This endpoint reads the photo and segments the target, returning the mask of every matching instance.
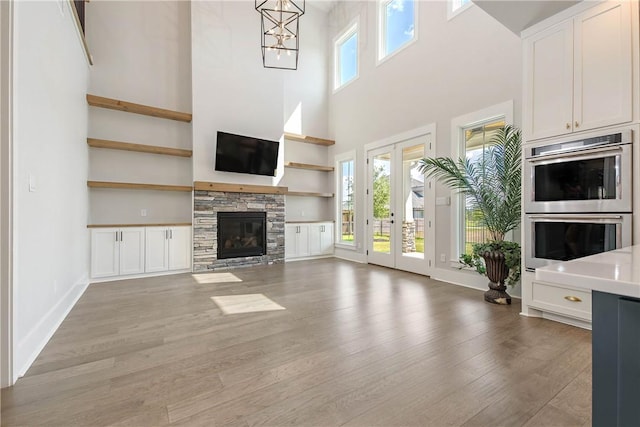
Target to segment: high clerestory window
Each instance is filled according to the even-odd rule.
[[[359,60],[358,59],[358,20],[356,19],[337,37],[334,43],[334,91],[353,81],[358,77]]]
[[[378,16],[378,61],[381,61],[411,44],[413,41],[417,40],[417,12],[418,2],[411,0],[383,0],[379,1]]]
[[[471,0],[447,0],[447,13],[448,19],[451,19],[469,8],[472,4]]]

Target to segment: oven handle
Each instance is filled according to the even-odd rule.
[[[578,151],[561,153],[561,154],[546,155],[542,154],[541,155],[533,156],[527,159],[531,163],[536,163],[548,160],[558,159],[560,158],[569,160],[573,158],[583,158],[591,154],[600,154],[610,152],[619,152],[623,151],[623,146],[617,146],[615,147],[608,147]]]
[[[583,222],[595,220],[619,220],[623,219],[623,215],[609,215],[605,214],[591,215],[580,214],[579,216],[572,215],[554,214],[530,214],[526,217],[533,219],[567,220],[567,219],[578,222]]]

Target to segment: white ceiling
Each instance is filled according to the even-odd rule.
[[[323,11],[324,12],[329,12],[333,6],[337,3],[337,0],[307,0],[307,3]]]
[[[475,4],[510,30],[519,36],[521,31],[551,16],[580,2],[582,0],[472,0]]]

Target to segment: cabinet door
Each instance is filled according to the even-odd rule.
[[[120,274],[123,275],[143,273],[145,271],[144,267],[145,255],[145,230],[144,226],[139,228],[125,228],[121,230],[120,252],[119,256],[120,262]]]
[[[168,257],[169,251],[168,243],[169,231],[166,227],[147,227],[145,233],[145,272],[154,272],[165,271],[168,269],[169,263]]]
[[[294,258],[298,256],[298,225],[294,224],[285,224],[285,258],[288,259]]]
[[[573,34],[573,21],[568,21],[531,36],[524,41],[524,124],[524,135],[526,140],[536,139],[569,133],[573,130]]]
[[[296,237],[297,241],[297,256],[303,257],[310,256],[309,234],[310,230],[309,224],[298,224],[298,232]]]
[[[91,278],[97,278],[115,276],[119,274],[119,230],[111,228],[99,228],[91,230]]]
[[[333,223],[324,223],[321,234],[321,240],[320,244],[321,248],[321,254],[326,255],[333,254],[334,240],[334,228]]]
[[[309,255],[318,255],[322,254],[322,228],[322,224],[313,223],[308,225],[308,239]]]
[[[574,91],[574,131],[584,130],[632,121],[632,40],[630,2],[608,2],[590,9],[574,19],[575,30],[574,49],[575,66]]]
[[[310,255],[309,242],[309,224],[287,224],[285,227],[285,258],[288,259],[308,256]]]
[[[169,227],[169,248],[168,252],[169,256],[169,262],[168,266],[169,270],[174,270],[191,269],[191,249],[192,245],[191,234],[191,227],[183,226],[185,227]]]

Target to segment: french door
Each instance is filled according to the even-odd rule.
[[[367,183],[367,258],[370,263],[427,275],[433,263],[433,239],[432,234],[433,216],[433,183],[429,182],[418,170],[418,160],[431,155],[429,151],[431,134],[427,134],[416,138],[367,151],[368,176]]]

